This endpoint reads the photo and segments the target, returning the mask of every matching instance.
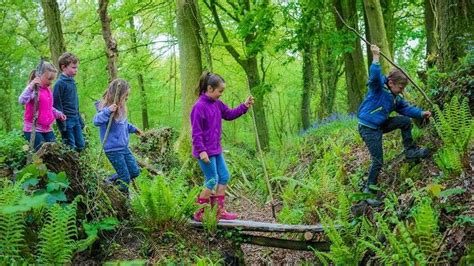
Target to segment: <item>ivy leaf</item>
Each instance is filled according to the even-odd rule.
[[[444,186],[440,184],[430,184],[427,186],[427,190],[435,197],[439,197],[440,195],[441,190],[445,187]]]

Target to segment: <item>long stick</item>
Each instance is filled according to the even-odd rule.
[[[264,175],[271,203],[272,212],[272,216],[276,219],[275,206],[274,201],[271,184],[269,178],[267,170],[265,161],[263,156],[263,152],[261,146],[257,128],[256,124],[256,120],[255,113],[253,107],[250,107],[251,110],[253,122],[253,126],[256,139],[257,147],[259,154],[260,160],[264,171]],[[247,78],[247,87],[250,94],[251,95],[249,80]]]
[[[32,129],[30,137],[30,144],[29,142],[30,147],[30,151],[33,153],[35,150],[35,146],[34,146],[36,135],[36,131],[38,115],[39,102],[39,88],[38,84],[35,84],[33,89],[34,91],[34,112]],[[39,63],[36,69],[35,76],[36,77],[40,77],[43,73],[43,68],[42,70],[44,60],[41,58]],[[29,159],[28,157],[28,161],[30,164],[32,160],[32,156],[31,155]]]
[[[435,105],[433,103],[426,94],[412,79],[402,68],[395,63],[389,58],[381,51],[380,50],[380,55],[384,58],[396,68],[402,72],[412,84],[423,96],[431,106]],[[366,43],[366,44],[371,46],[372,44],[368,41],[359,33],[353,28],[348,25],[337,10],[338,9],[334,7],[334,9],[342,23],[349,29],[355,33],[358,37]]]
[[[98,162],[97,161],[98,165],[100,162],[101,156],[104,151],[104,146],[108,137],[113,119],[113,114],[112,112],[109,118],[108,123],[102,144],[101,151],[99,155]],[[120,84],[119,86],[118,84],[114,97],[114,104],[117,104],[118,95],[121,88]],[[118,111],[117,109],[116,111]]]

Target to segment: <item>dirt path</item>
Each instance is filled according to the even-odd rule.
[[[245,265],[300,265],[304,262],[310,262],[314,264],[316,260],[315,256],[313,252],[305,251],[299,251],[276,248],[265,247],[257,246],[258,245],[243,244],[242,249],[244,256]],[[253,202],[247,198],[243,197],[237,198],[230,198],[227,210],[239,213],[239,219],[266,222],[276,222],[272,216],[271,205],[263,205]],[[254,232],[255,235],[271,236],[276,237],[282,234]]]

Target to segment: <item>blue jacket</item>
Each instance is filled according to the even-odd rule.
[[[104,151],[109,152],[122,150],[128,148],[129,140],[129,133],[137,133],[137,128],[129,123],[127,119],[124,119],[120,121],[113,119],[106,142],[104,146]],[[98,102],[95,103],[97,112],[93,119],[94,125],[100,127],[100,137],[102,143],[104,138],[111,112],[108,107],[105,107],[101,110],[98,109]]]
[[[77,90],[76,84],[74,78],[61,74],[56,82],[54,86],[53,93],[53,106],[58,110],[64,113],[68,117],[79,117],[80,122],[82,128],[84,125],[82,119],[79,112],[79,106]],[[66,130],[64,122],[58,121],[58,126],[60,131]]]
[[[381,72],[381,66],[378,64],[372,64],[370,67],[370,72],[368,84],[369,89],[364,99],[359,108],[358,115],[359,123],[366,126],[377,130],[389,117],[390,114],[393,110],[402,115],[414,118],[422,118],[422,111],[419,107],[412,106],[399,95],[397,96],[393,94],[387,86],[387,79]]]

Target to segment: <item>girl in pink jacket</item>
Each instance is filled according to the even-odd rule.
[[[55,142],[55,136],[51,126],[55,121],[55,119],[66,120],[66,116],[61,112],[53,108],[53,98],[50,86],[52,82],[56,77],[57,71],[53,65],[45,61],[42,66],[43,69],[41,77],[36,77],[35,69],[31,72],[28,86],[23,91],[19,98],[19,103],[25,105],[24,122],[23,130],[25,139],[29,142],[33,126],[34,110],[34,87],[36,83],[38,86],[38,113],[34,147],[37,152],[43,142]]]

